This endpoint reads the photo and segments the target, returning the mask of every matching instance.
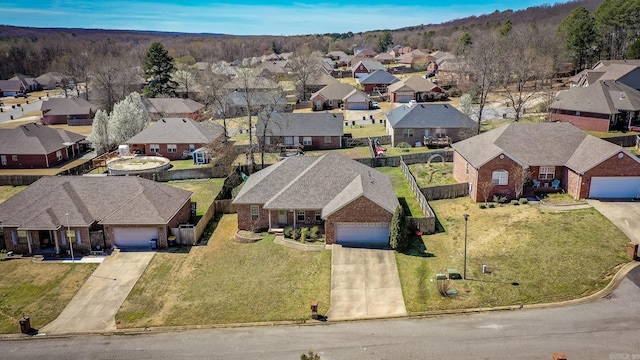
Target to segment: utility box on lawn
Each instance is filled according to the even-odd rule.
[[[629,242],[627,248],[627,255],[631,260],[635,260],[638,256],[638,252],[639,244],[634,242]]]

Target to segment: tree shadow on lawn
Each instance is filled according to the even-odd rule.
[[[436,255],[428,252],[425,244],[421,236],[419,236],[414,233],[410,233],[409,236],[410,237],[409,242],[409,246],[405,251],[401,251],[402,254],[410,256],[423,257],[427,258],[428,257],[436,257]]]

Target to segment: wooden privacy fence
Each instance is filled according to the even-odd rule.
[[[445,199],[452,199],[469,195],[469,188],[468,183],[461,183],[457,184],[454,184],[437,186],[422,188],[419,189],[428,201],[434,200]]]
[[[400,166],[401,160],[407,165],[419,163],[444,162],[453,162],[453,151],[447,150],[408,154],[400,156],[396,156],[376,158],[367,158],[353,159],[370,167],[396,167]]]
[[[404,175],[407,179],[412,190],[426,218],[409,217],[409,222],[422,232],[430,234],[435,233],[436,228],[435,215],[433,211],[430,207],[427,200],[424,195],[420,190],[410,170],[401,157],[400,162],[400,166]]]

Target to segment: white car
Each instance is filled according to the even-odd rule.
[[[415,100],[410,100],[408,104],[410,106],[408,107],[412,107],[416,105],[417,105],[417,101]]]

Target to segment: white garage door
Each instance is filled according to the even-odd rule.
[[[368,110],[367,103],[361,102],[348,102],[346,105],[348,110]]]
[[[150,240],[158,238],[158,231],[157,227],[122,227],[122,228],[113,228],[114,239],[115,245],[119,247],[143,247],[150,248]]]
[[[640,196],[640,177],[592,177],[591,181],[589,198],[636,198]]]
[[[395,101],[395,102],[402,103],[408,103],[412,100],[414,100],[412,94],[407,95],[397,94]]]
[[[390,230],[389,223],[336,223],[336,243],[344,245],[375,247],[386,247],[388,244]]]

